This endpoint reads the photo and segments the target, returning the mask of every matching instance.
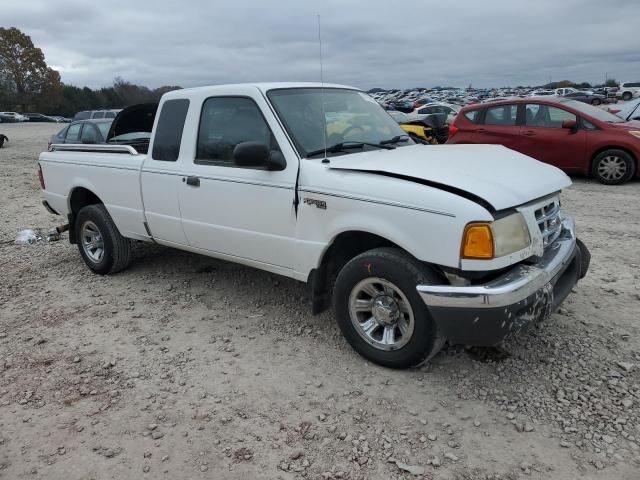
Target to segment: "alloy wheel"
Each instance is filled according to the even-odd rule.
[[[368,343],[377,349],[387,351],[400,349],[408,343],[413,333],[415,325],[414,313],[407,298],[401,290],[393,283],[377,277],[370,277],[360,281],[353,289],[349,298],[349,312],[352,323],[359,335]]]
[[[81,239],[83,250],[84,252],[91,261],[95,263],[100,263],[104,256],[104,240],[98,228],[94,222],[88,220],[82,225],[81,232]]]

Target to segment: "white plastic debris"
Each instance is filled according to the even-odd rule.
[[[15,245],[25,245],[32,244],[40,240],[42,240],[42,236],[36,231],[31,229],[20,230],[17,235],[15,241]]]

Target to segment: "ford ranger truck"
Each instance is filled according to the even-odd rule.
[[[67,218],[70,237],[89,269],[100,275],[122,272],[132,261],[131,241],[151,242],[233,262],[307,282],[314,314],[332,307],[343,335],[359,354],[380,365],[396,368],[412,367],[431,358],[445,343],[494,346],[528,326],[548,318],[587,272],[590,254],[577,237],[573,218],[561,211],[561,191],[572,184],[563,171],[497,145],[417,145],[370,96],[354,88],[329,84],[281,83],[215,86],[167,92],[156,106],[124,110],[113,123],[105,145],[54,145],[39,157],[39,175],[47,210]],[[127,118],[127,110],[138,112]]]

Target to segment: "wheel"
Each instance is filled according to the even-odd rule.
[[[592,100],[592,105],[597,106],[601,104],[602,103],[600,99],[596,98]]]
[[[75,225],[77,242],[80,253],[87,266],[94,272],[102,275],[121,271],[129,266],[132,258],[131,251],[131,243],[129,239],[122,237],[106,209],[101,203],[84,207],[78,213]]]
[[[592,175],[601,183],[609,185],[614,185],[623,183],[630,179],[635,172],[635,166],[634,159],[626,152],[622,150],[612,149],[603,152],[596,156],[593,162],[592,169]]]
[[[427,269],[416,260],[396,248],[378,248],[364,253],[349,261],[337,275],[333,298],[337,322],[345,338],[360,355],[377,364],[392,368],[407,368],[425,362],[437,353],[444,343],[444,339],[439,337],[436,325],[415,287],[420,284],[441,283],[435,273]]]
[[[622,99],[626,101],[631,100],[632,96],[632,93],[630,92],[624,92],[622,95]]]

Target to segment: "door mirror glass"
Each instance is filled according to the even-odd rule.
[[[280,151],[270,151],[266,144],[256,141],[245,141],[237,144],[233,151],[233,156],[234,164],[239,167],[252,168],[264,168],[268,170],[284,170],[286,167],[286,162],[283,155]]]

